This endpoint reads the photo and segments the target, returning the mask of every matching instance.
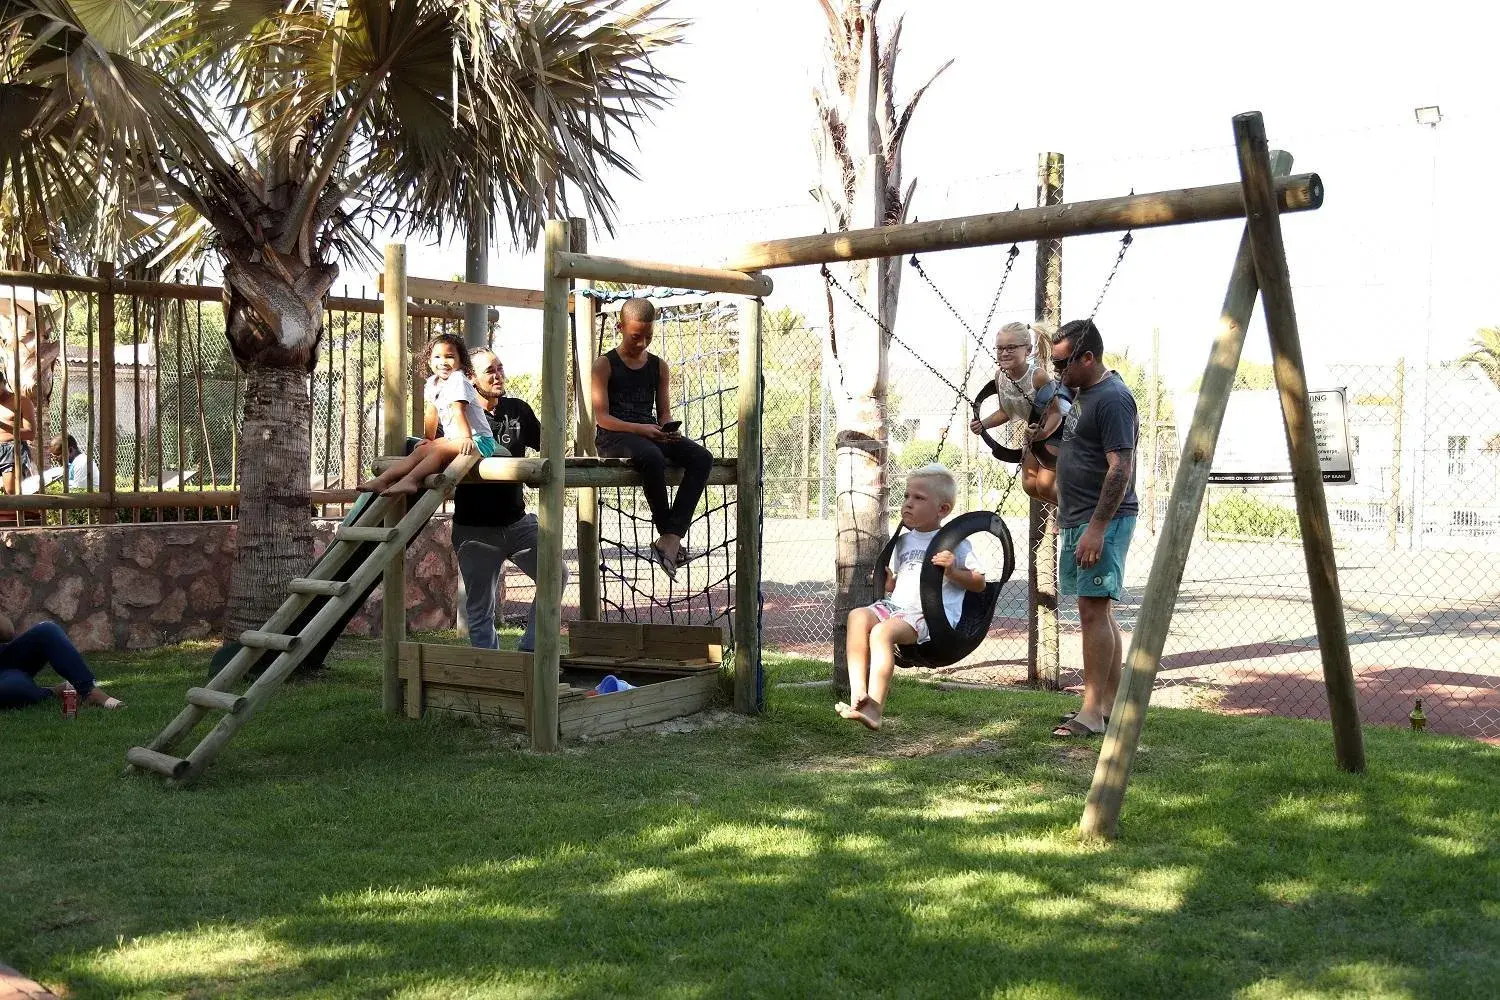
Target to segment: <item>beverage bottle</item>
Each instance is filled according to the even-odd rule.
[[[62,714],[65,719],[75,719],[77,714],[79,705],[79,698],[78,693],[71,683],[65,682],[62,688],[61,696]]]
[[[1415,731],[1420,731],[1425,730],[1426,718],[1422,708],[1422,699],[1416,699],[1414,710],[1408,716],[1410,728]]]

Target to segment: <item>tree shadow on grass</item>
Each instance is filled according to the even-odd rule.
[[[1059,745],[1043,735],[1064,698],[1032,693],[942,692],[899,684],[891,727],[873,735],[833,717],[825,691],[776,690],[763,723],[683,736],[640,735],[550,757],[498,749],[480,729],[379,718],[359,689],[310,686],[296,692],[300,704],[229,753],[201,790],[175,794],[150,783],[82,780],[124,824],[71,816],[86,850],[134,859],[106,900],[88,900],[88,859],[0,923],[29,942],[19,956],[81,996],[992,996],[1485,995],[1500,970],[1492,862],[1500,789],[1493,749],[1446,739],[1414,744],[1400,733],[1371,733],[1372,774],[1356,779],[1333,771],[1325,726],[1272,719],[1226,719],[1190,712],[1154,711],[1124,819],[1123,840],[1112,847],[1080,843],[1073,834],[1098,745]],[[94,921],[46,930],[60,893],[96,910]],[[24,871],[45,864],[47,841],[26,838],[18,855]],[[55,803],[32,837],[63,834],[69,814]]]

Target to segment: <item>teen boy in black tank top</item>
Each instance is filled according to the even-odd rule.
[[[593,362],[591,395],[595,413],[597,450],[601,456],[628,458],[641,473],[644,492],[659,534],[649,555],[675,580],[676,567],[688,561],[682,542],[709,476],[713,458],[705,448],[675,432],[664,431],[661,426],[671,421],[670,374],[666,363],[648,350],[654,334],[655,306],[646,299],[630,299],[619,313],[620,344]],[[674,500],[669,503],[665,474],[668,463],[684,468],[684,477]]]

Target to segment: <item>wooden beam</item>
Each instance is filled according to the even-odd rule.
[[[1243,185],[1252,255],[1263,301],[1290,456],[1299,522],[1320,649],[1338,764],[1345,771],[1362,773],[1366,766],[1353,672],[1336,563],[1289,274],[1271,175],[1264,123],[1259,112],[1236,115],[1234,125]]]
[[[591,456],[565,457],[564,487],[570,489],[640,486],[640,475],[624,459],[601,459]],[[553,462],[544,458],[496,458],[482,459],[465,481],[516,483],[540,488],[548,485],[552,478]],[[710,471],[708,485],[728,485],[736,483],[738,475],[735,458],[718,458]],[[682,481],[683,470],[669,467],[666,471],[668,485],[677,485]],[[376,468],[383,470],[399,460],[394,456],[384,456],[376,460]],[[426,485],[433,485],[438,477],[432,476]],[[57,507],[56,502],[36,506]],[[0,500],[0,510],[6,509]],[[61,496],[50,500],[63,500]]]
[[[408,295],[414,298],[436,300],[441,302],[481,304],[494,307],[539,310],[543,307],[543,294],[540,290],[516,288],[459,281],[451,281],[411,276],[406,277]],[[573,308],[572,296],[569,300],[569,311]]]
[[[1235,258],[1221,312],[1219,328],[1205,368],[1193,416],[1180,461],[1124,667],[1124,671],[1080,823],[1080,832],[1087,837],[1114,839],[1154,682],[1170,627],[1229,398],[1258,291],[1247,226]],[[1274,169],[1278,177],[1289,173],[1293,159],[1289,153],[1277,152]]]
[[[613,281],[644,286],[659,286],[751,296],[769,296],[774,286],[768,275],[742,273],[745,269],[719,269],[658,262],[631,260],[560,252],[549,273],[557,277]]]
[[[738,477],[734,633],[735,641],[733,702],[735,711],[748,715],[760,710],[761,633],[760,622],[763,379],[762,372],[762,300],[752,298],[740,306],[737,473]]]
[[[539,491],[538,515],[537,576],[533,608],[535,640],[529,723],[532,749],[544,752],[556,751],[559,744],[558,713],[558,674],[560,657],[562,581],[562,538],[564,522],[564,478],[553,475]],[[566,397],[566,372],[569,331],[567,306],[568,278],[556,265],[568,245],[568,226],[564,220],[551,220],[546,223],[544,247],[544,293],[542,363],[539,416],[542,429],[542,456],[561,468],[565,463]]]
[[[399,454],[404,450],[407,433],[408,331],[405,245],[392,243],[386,247],[383,281],[385,307],[382,342],[382,410],[383,448],[389,454]],[[382,579],[382,708],[387,715],[395,716],[403,710],[401,682],[399,675],[399,646],[406,638],[405,583],[405,551],[397,551],[386,564]],[[404,498],[390,504],[384,522],[387,529],[396,527],[407,509]]]
[[[594,328],[599,316],[598,303],[590,295],[575,296],[572,353],[572,371],[575,403],[574,432],[574,454],[588,457],[596,454],[595,425],[592,397],[592,366],[597,349],[594,339]],[[581,487],[576,500],[579,606],[579,616],[585,620],[599,620],[601,611],[601,571],[598,491],[596,487]],[[587,253],[587,226],[577,219],[570,221],[570,252]],[[594,282],[584,278],[575,283],[577,291],[592,289]]]
[[[1076,203],[761,242],[748,245],[728,260],[726,267],[742,271],[892,256],[925,252],[1240,218],[1246,216],[1240,184],[1231,183]],[[1303,174],[1277,182],[1276,191],[1282,212],[1314,210],[1323,204],[1323,184],[1317,174]]]

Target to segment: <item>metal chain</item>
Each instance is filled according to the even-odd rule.
[[[887,339],[901,346],[931,374],[951,391],[958,401],[968,402],[972,409],[973,403],[964,390],[957,386],[901,339],[834,276],[828,265],[824,263],[820,270],[826,285],[837,290],[854,305],[856,309],[872,322]],[[1021,474],[1021,466],[1018,464],[995,511],[1000,511]],[[945,441],[948,429],[945,424],[938,446],[939,456]],[[956,401],[954,413],[958,412]],[[949,425],[953,422],[950,416]]]
[[[1108,274],[1100,290],[1092,311],[1090,313],[1088,318],[1091,322],[1096,316],[1115,277],[1133,241],[1132,233],[1128,230],[1121,239],[1121,245],[1114,262],[1111,270]]]

